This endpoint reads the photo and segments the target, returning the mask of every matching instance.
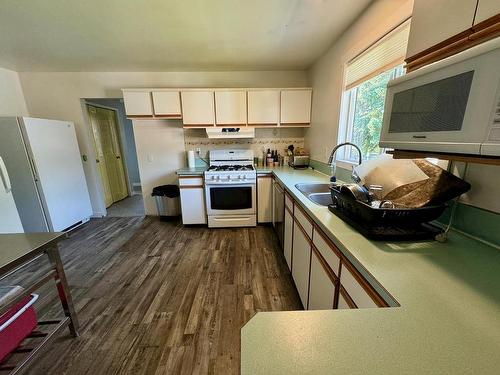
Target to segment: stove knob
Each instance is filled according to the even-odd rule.
[[[245,179],[245,175],[240,175],[239,178],[240,180],[244,180]]]

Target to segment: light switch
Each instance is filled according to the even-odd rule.
[[[154,158],[152,154],[148,154],[147,157],[147,161],[151,163],[154,161]]]

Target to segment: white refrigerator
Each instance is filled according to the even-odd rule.
[[[77,142],[74,124],[70,122],[24,117],[0,117],[0,155],[9,174],[11,190],[24,231],[29,232],[63,231],[88,220],[92,214],[92,210],[81,158]]]
[[[20,233],[24,232],[23,228],[12,193],[10,180],[8,172],[2,157],[0,155],[0,234],[11,233]]]

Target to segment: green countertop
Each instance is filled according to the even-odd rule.
[[[176,171],[176,174],[179,175],[203,175],[204,173],[207,169],[207,167],[197,167],[191,168],[185,167],[187,168],[182,168]]]
[[[368,240],[323,207],[314,204],[295,188],[295,183],[310,182],[328,182],[327,176],[311,170],[302,171],[284,167],[272,169],[274,174],[330,238],[379,291],[395,298],[401,307],[375,309],[273,312],[260,312],[242,328],[242,374],[487,374],[500,374],[500,271],[500,250],[454,232],[445,244],[432,241],[410,242],[376,242]]]

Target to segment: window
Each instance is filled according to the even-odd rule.
[[[345,70],[345,88],[342,97],[342,101],[338,142],[352,142],[360,147],[364,159],[370,159],[384,151],[378,147],[382,127],[387,83],[391,80],[404,74],[403,62],[409,33],[409,21],[406,21],[377,42],[360,55],[348,63]],[[357,151],[350,147],[339,149],[338,159],[350,162],[358,159]]]

